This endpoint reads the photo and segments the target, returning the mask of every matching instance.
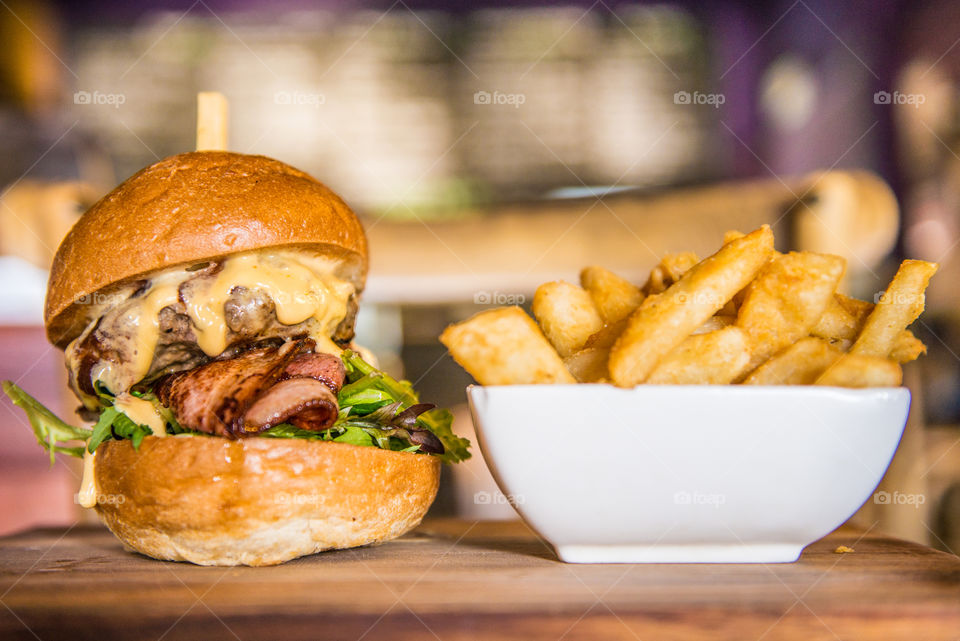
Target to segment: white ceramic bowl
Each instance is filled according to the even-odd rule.
[[[481,450],[500,488],[530,526],[554,546],[559,557],[566,562],[788,562],[797,560],[804,546],[824,536],[848,519],[871,495],[885,473],[903,432],[911,398],[907,388],[849,389],[806,386],[642,386],[625,390],[608,385],[520,385],[516,386],[470,386],[467,391]]]

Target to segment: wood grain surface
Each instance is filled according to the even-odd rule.
[[[398,639],[702,639],[706,640],[803,639],[957,639],[960,634],[960,558],[872,532],[842,529],[809,547],[797,563],[763,565],[570,565],[559,562],[549,547],[520,523],[433,520],[399,540],[376,547],[326,553],[267,568],[210,568],[155,561],[128,552],[103,528],[39,529],[0,539],[0,638],[5,639]],[[834,553],[840,544],[855,549],[851,554]]]

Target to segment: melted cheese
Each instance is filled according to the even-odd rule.
[[[329,337],[346,315],[349,297],[355,292],[352,284],[333,275],[335,263],[323,258],[306,256],[293,251],[273,250],[234,255],[224,260],[221,270],[211,278],[199,281],[184,302],[196,335],[198,346],[209,356],[217,356],[228,347],[228,331],[224,306],[234,287],[240,286],[267,294],[274,303],[277,319],[282,324],[293,325],[312,318],[317,321],[311,336],[317,343],[317,350],[340,355],[340,350]],[[125,325],[134,329],[131,338],[133,349],[132,360],[126,373],[117,372],[117,365],[102,360],[91,370],[92,378],[100,381],[110,390],[123,390],[148,375],[159,338],[159,312],[178,301],[180,285],[196,275],[183,269],[161,273],[152,279],[148,290],[126,309]]]
[[[79,505],[85,508],[92,508],[97,504],[98,492],[95,476],[95,460],[96,452],[92,453],[84,451],[82,476],[80,489],[77,495],[77,501]]]
[[[293,254],[284,255],[278,252],[240,254],[226,259],[223,267],[200,293],[187,302],[187,310],[195,329],[198,345],[207,355],[216,356],[227,348],[228,330],[223,308],[234,287],[243,287],[267,294],[274,303],[278,322],[287,325],[295,325],[313,317],[328,337],[347,313],[347,300],[353,289],[351,285],[327,273],[313,269]]]
[[[130,306],[125,315],[125,324],[132,328],[133,334],[132,340],[133,350],[131,367],[137,376],[132,382],[139,381],[148,373],[159,338],[159,314],[162,309],[177,302],[179,286],[184,279],[177,273],[167,273],[154,279],[149,290],[138,304]],[[99,362],[91,371],[92,379],[103,382],[109,390],[125,391],[128,386],[119,382],[121,374],[115,370],[116,364],[105,360]]]
[[[154,436],[162,438],[167,436],[166,429],[166,423],[156,410],[155,406],[149,401],[127,394],[117,395],[113,405],[137,424],[148,426],[152,431]]]

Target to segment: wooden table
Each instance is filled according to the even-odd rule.
[[[843,529],[808,547],[798,563],[763,565],[570,565],[559,562],[550,549],[520,523],[434,520],[402,539],[377,547],[327,553],[268,568],[208,568],[152,560],[126,552],[106,530],[88,525],[67,530],[39,529],[0,539],[0,630],[1,639],[295,639],[495,639],[779,639],[957,639],[960,635],[960,558],[882,535]],[[838,545],[853,547],[854,553],[835,554]]]

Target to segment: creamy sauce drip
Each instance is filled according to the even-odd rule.
[[[166,422],[157,411],[153,403],[143,399],[127,394],[122,394],[117,396],[114,402],[114,406],[128,417],[135,423],[149,427],[155,436],[159,438],[167,437]]]
[[[228,347],[229,331],[224,306],[236,286],[265,293],[273,300],[277,321],[291,326],[314,318],[311,336],[317,343],[317,350],[339,354],[340,350],[329,337],[347,314],[349,297],[355,292],[354,285],[334,275],[336,263],[320,257],[307,256],[295,251],[269,250],[234,255],[225,259],[220,271],[210,277],[202,277],[185,292],[184,304],[200,349],[210,357],[217,356]],[[129,385],[143,379],[149,372],[160,337],[160,310],[178,303],[180,285],[198,275],[182,269],[161,273],[152,278],[145,293],[126,303],[122,325],[131,328],[131,361],[123,364],[102,360],[91,369],[91,377],[114,392],[125,392]]]

